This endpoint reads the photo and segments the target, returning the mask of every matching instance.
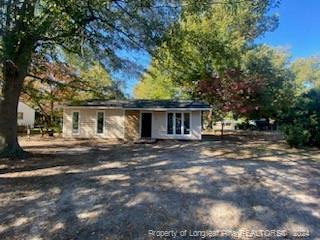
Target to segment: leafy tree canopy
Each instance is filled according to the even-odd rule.
[[[160,63],[158,61],[154,61],[153,65],[151,65],[147,71],[143,74],[139,83],[135,86],[134,90],[134,94],[135,98],[142,99],[173,99],[177,98],[181,99],[183,98],[187,98],[187,94],[184,93],[181,89],[171,78],[169,74],[159,70],[157,65]]]
[[[209,13],[197,18],[193,15],[186,15],[178,25],[168,31],[168,41],[159,48],[157,54],[162,61],[158,64],[155,59],[151,66],[136,88],[135,96],[139,98],[142,92],[149,96],[158,96],[154,91],[158,88],[153,86],[174,86],[170,92],[169,87],[161,96],[165,98],[171,96],[183,96],[182,92],[191,97],[205,99],[215,107],[215,111],[227,112],[232,111],[239,115],[248,114],[253,112],[257,115],[274,114],[268,104],[279,106],[280,96],[286,93],[279,90],[289,83],[290,75],[285,69],[288,58],[287,53],[274,50],[266,46],[255,46],[252,41],[267,31],[272,31],[277,25],[277,16],[268,14],[270,9],[277,3],[273,1],[242,1],[236,3],[237,9],[224,8],[220,5],[213,5]]]
[[[301,93],[302,92],[311,88],[316,87],[320,88],[320,58],[318,57],[310,57],[308,58],[300,58],[294,61],[291,65],[291,69],[292,71],[295,75],[296,83]]]

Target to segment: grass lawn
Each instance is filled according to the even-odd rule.
[[[66,141],[59,139],[22,138],[20,141],[25,149],[34,153],[32,158],[16,162],[0,160],[0,239],[158,239],[155,235],[165,233],[148,231],[172,230],[177,231],[187,230],[187,239],[199,239],[200,230],[232,230],[240,232],[246,230],[284,230],[291,235],[308,232],[310,239],[320,238],[320,151],[314,149],[300,150],[288,148],[286,144],[280,140],[266,140],[260,137],[253,137],[249,140],[245,138],[220,141],[203,141],[199,142],[177,141],[160,141],[154,144],[137,144],[97,141]],[[175,232],[167,232],[170,239]],[[236,238],[228,236],[224,239]]]

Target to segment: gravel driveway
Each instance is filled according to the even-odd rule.
[[[244,239],[253,234],[277,234],[281,236],[288,234],[290,239],[299,234],[308,234],[307,239],[320,239],[320,150],[290,150],[282,141],[266,141],[261,139],[236,141],[210,141],[194,142],[162,141],[155,144],[137,144],[96,141],[77,141],[22,139],[22,145],[34,154],[33,158],[18,162],[0,161],[0,239],[159,239],[159,235],[169,239],[197,239],[206,237],[210,239],[219,229],[223,239]],[[271,230],[262,232],[258,230]]]

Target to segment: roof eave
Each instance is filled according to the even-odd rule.
[[[188,108],[148,108],[135,108],[119,107],[101,106],[64,106],[63,109],[87,109],[85,108],[94,109],[111,109],[130,110],[149,111],[209,111],[212,109],[208,107]]]

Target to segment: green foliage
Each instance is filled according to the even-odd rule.
[[[265,45],[261,45],[249,50],[244,56],[242,62],[242,71],[248,76],[254,77],[255,81],[252,85],[253,89],[256,84],[261,86],[254,92],[255,96],[253,103],[256,105],[256,109],[248,113],[247,117],[252,118],[276,118],[282,113],[287,111],[289,106],[293,103],[293,99],[295,92],[294,76],[288,67],[290,53],[281,49],[276,49]]]
[[[297,98],[297,100],[289,110],[282,117],[280,123],[282,127],[283,132],[289,144],[293,146],[300,146],[307,145],[320,147],[320,89],[311,89],[311,90],[303,94]]]
[[[298,94],[302,92],[304,92],[314,87],[320,87],[320,58],[318,57],[311,57],[307,58],[300,58],[294,61],[291,65],[291,71],[295,74],[295,78],[296,84],[298,88]]]
[[[272,1],[243,1],[234,3],[235,8],[227,8],[222,4],[213,4],[208,12],[200,17],[190,14],[185,14],[180,23],[173,26],[167,33],[168,40],[159,48],[156,55],[161,61],[154,60],[149,70],[150,74],[143,77],[136,87],[135,95],[139,97],[144,94],[149,97],[157,96],[158,86],[160,86],[162,91],[165,98],[180,96],[204,99],[214,106],[214,112],[221,117],[231,111],[241,115],[247,115],[254,110],[255,115],[274,115],[274,109],[279,108],[284,99],[290,99],[291,88],[290,83],[291,78],[290,74],[285,68],[288,56],[285,52],[277,51],[266,46],[253,46],[253,40],[265,32],[273,30],[277,25],[277,16],[268,14],[268,10],[274,6]],[[227,4],[227,0],[221,2]]]
[[[281,127],[281,131],[284,133],[285,139],[289,145],[289,146],[294,147],[301,147],[307,144],[309,140],[310,136],[310,134],[308,130],[305,130],[303,126],[298,124],[294,125],[284,125]]]
[[[101,63],[97,61],[93,61],[87,58],[81,58],[74,54],[66,53],[64,55],[67,63],[73,70],[80,84],[76,95],[71,99],[75,101],[77,100],[100,99],[107,99],[124,98],[124,96],[120,89],[120,86],[114,81],[110,77],[106,69]],[[70,100],[69,98],[64,100]]]
[[[160,6],[165,3],[161,1],[112,1],[98,0],[80,1],[72,0],[68,1],[32,0],[14,1],[4,0],[0,9],[0,31],[4,47],[3,54],[4,59],[10,59],[14,55],[23,53],[14,52],[13,44],[22,45],[24,50],[34,52],[36,48],[50,48],[59,46],[66,50],[83,55],[93,53],[98,59],[103,59],[106,67],[114,69],[125,68],[126,64],[119,54],[119,50],[128,49],[144,50],[151,51],[154,46],[158,42],[167,26],[178,15],[178,11],[174,8],[164,8],[154,6]]]
[[[149,67],[148,71],[144,73],[139,83],[135,86],[134,91],[134,97],[138,99],[171,99],[180,98],[178,99],[186,98],[186,94],[184,94],[178,86],[172,80],[168,74],[167,76],[164,72],[160,72],[156,65],[156,61],[154,61],[153,65]]]
[[[236,9],[231,9],[227,8],[222,4],[213,4],[208,14],[201,17],[190,15],[185,17],[181,23],[168,33],[170,39],[164,47],[164,57],[168,59],[168,54],[171,61],[166,61],[174,66],[169,67],[175,81],[192,82],[216,74],[220,74],[226,70],[238,68],[241,63],[241,57],[247,47],[251,45],[253,40],[260,35],[267,31],[272,30],[277,26],[277,16],[267,14],[267,10],[272,6],[272,1],[242,1],[235,3]],[[162,48],[159,56],[163,56]],[[224,0],[225,3],[229,1]]]

